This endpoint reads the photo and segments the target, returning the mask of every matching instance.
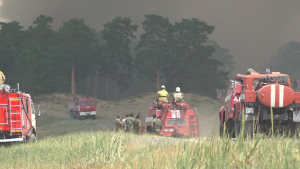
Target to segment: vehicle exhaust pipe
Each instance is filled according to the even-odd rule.
[[[17,92],[19,92],[19,83],[17,83]]]

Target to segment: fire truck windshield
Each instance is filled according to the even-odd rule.
[[[80,100],[79,105],[94,105],[94,101],[90,100],[86,101],[81,101]]]

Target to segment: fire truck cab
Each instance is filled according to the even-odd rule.
[[[35,110],[35,106],[32,99],[30,95],[19,91],[19,89],[10,89],[10,86],[6,84],[2,84],[0,87],[0,142],[21,142],[25,141],[32,142],[37,140],[37,124],[36,117],[41,115],[39,110],[40,106],[38,106],[38,111]]]
[[[84,117],[86,118],[90,117],[92,119],[96,119],[96,104],[94,99],[92,98],[78,98],[74,97],[68,99],[68,108],[71,118],[72,118],[80,120],[84,118]]]
[[[227,134],[234,137],[242,134],[245,136],[252,136],[259,131],[266,132],[270,132],[273,124],[273,128],[278,133],[285,133],[290,132],[291,134],[295,134],[299,133],[300,111],[299,104],[300,106],[300,92],[293,91],[299,86],[296,80],[294,83],[294,90],[292,89],[289,76],[285,74],[281,74],[280,72],[272,72],[260,74],[256,72],[252,72],[245,75],[241,74],[237,74],[234,80],[230,80],[228,86],[227,94],[224,101],[224,106],[221,107],[219,112],[220,124],[220,136]],[[242,121],[244,121],[244,130],[241,132],[242,126]],[[224,126],[226,126],[226,130],[224,130]]]

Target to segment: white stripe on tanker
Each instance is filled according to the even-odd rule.
[[[271,107],[275,107],[275,99],[276,95],[275,92],[276,94],[275,89],[275,85],[271,85],[271,99],[270,97],[271,104],[270,102]]]
[[[279,85],[279,107],[283,107],[284,93],[284,86],[283,85]]]

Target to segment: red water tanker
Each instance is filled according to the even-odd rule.
[[[245,122],[243,135],[252,135],[258,131],[269,132],[272,126],[271,119],[273,119],[273,128],[277,132],[282,133],[287,132],[298,135],[299,131],[300,113],[300,92],[295,91],[299,85],[298,81],[294,81],[294,89],[292,88],[289,76],[278,72],[266,73],[260,74],[256,72],[251,72],[245,75],[241,74],[237,74],[234,80],[230,80],[228,85],[227,94],[225,98],[224,106],[221,107],[219,112],[220,124],[220,135],[223,136],[224,126],[226,123],[226,133],[234,137],[240,134],[242,127],[241,122],[243,118]]]
[[[158,107],[152,106],[149,108],[147,114],[145,122],[145,126],[142,126],[142,130],[143,128],[147,133],[151,133],[151,123],[153,119],[153,114],[156,114],[158,119],[159,118],[162,122],[163,127],[160,132],[160,135],[171,137],[170,136],[178,137],[185,136],[199,136],[198,129],[198,121],[196,108],[190,109],[190,105],[186,104],[188,103],[181,102],[174,104],[168,103],[164,103],[160,102]]]
[[[39,105],[38,107],[38,111],[35,110],[35,106],[31,97],[29,94],[19,91],[19,89],[10,89],[10,86],[6,84],[1,84],[0,87],[0,142],[23,142],[25,141],[32,142],[37,140],[37,125],[36,116],[40,116]]]

